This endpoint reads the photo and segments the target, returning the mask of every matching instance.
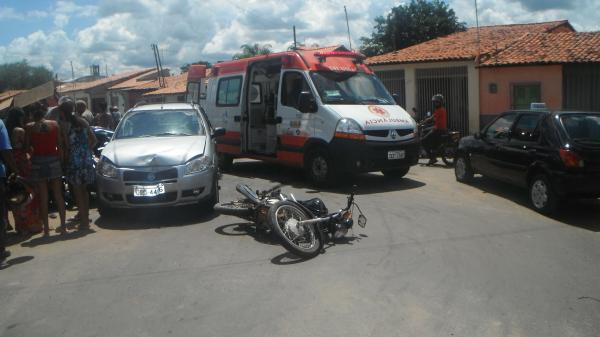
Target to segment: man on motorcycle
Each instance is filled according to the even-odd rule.
[[[443,135],[447,132],[447,112],[444,106],[444,98],[441,94],[437,94],[432,97],[432,101],[435,110],[432,116],[424,120],[423,123],[427,123],[433,121],[433,128],[430,133],[423,137],[422,142],[423,147],[427,152],[430,159],[427,165],[434,165],[437,161],[437,153],[436,149],[440,147]]]

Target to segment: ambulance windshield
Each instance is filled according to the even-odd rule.
[[[334,104],[355,105],[368,104],[391,105],[395,104],[394,100],[376,76],[358,72],[344,72],[321,71],[317,72],[311,72],[311,77],[318,92],[324,104]]]

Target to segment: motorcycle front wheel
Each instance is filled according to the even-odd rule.
[[[448,166],[453,168],[455,160],[456,154],[456,147],[451,145],[444,145],[441,150],[441,157],[442,161]]]
[[[286,201],[281,201],[271,206],[269,210],[268,217],[269,224],[281,239],[283,246],[290,252],[302,258],[312,258],[316,256],[321,252],[323,245],[323,241],[317,225],[299,225],[297,222],[310,219],[305,211],[292,202]]]

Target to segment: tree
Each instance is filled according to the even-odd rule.
[[[242,52],[234,55],[233,58],[235,60],[252,57],[259,55],[264,55],[272,53],[272,45],[268,44],[261,45],[257,43],[253,44],[243,44],[240,48]]]
[[[362,45],[361,50],[365,55],[370,56],[377,55],[397,50],[442,36],[457,32],[466,30],[466,23],[460,22],[454,11],[444,1],[438,0],[412,0],[407,4],[402,4],[392,8],[391,12],[386,17],[380,16],[375,19],[375,23],[374,30],[371,37],[361,37]]]
[[[180,67],[181,72],[184,73],[188,71],[191,64],[192,65],[196,65],[201,64],[199,65],[204,65],[208,68],[212,68],[212,64],[210,62],[206,61],[198,61],[193,63],[188,63]]]
[[[30,89],[34,87],[45,83],[52,80],[53,76],[52,72],[43,66],[32,66],[28,64],[27,60],[21,60],[23,61],[12,63],[8,63],[0,65],[0,92],[10,89],[18,90],[25,89]]]

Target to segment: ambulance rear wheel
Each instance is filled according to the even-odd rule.
[[[218,165],[222,172],[223,171],[230,171],[232,167],[233,163],[233,158],[231,155],[219,152],[217,155]]]
[[[318,148],[309,152],[305,164],[306,173],[311,182],[318,186],[325,186],[333,184],[335,175],[334,172],[334,167],[332,158],[326,150],[321,148]]]

